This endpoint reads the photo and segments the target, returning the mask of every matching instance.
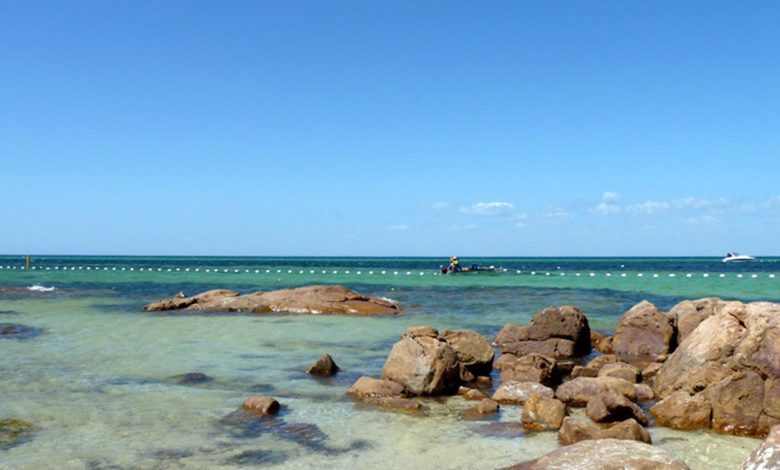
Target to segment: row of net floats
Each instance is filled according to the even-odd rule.
[[[56,266],[40,267],[34,266],[30,270],[37,271],[74,271],[78,270],[95,271],[126,271],[149,272],[189,272],[222,273],[271,273],[280,274],[284,273],[291,274],[331,274],[335,275],[342,274],[348,275],[353,274],[353,270],[329,270],[311,269],[307,270],[257,269],[198,268],[176,268],[126,267]],[[498,271],[503,273],[524,274],[534,276],[556,276],[595,277],[599,275],[595,272],[581,273],[549,272],[502,269]],[[711,277],[725,278],[729,276],[724,273],[715,274],[705,273],[698,274],[688,273],[684,274],[670,273],[666,276],[656,273],[646,275],[640,272],[631,276],[640,277],[649,277],[654,278],[667,277],[671,278],[680,277],[690,278],[698,276],[706,278]],[[365,271],[354,271],[354,275],[404,275],[409,276],[414,275],[425,276],[426,272],[375,270]],[[0,270],[16,270],[25,271],[25,266],[5,265],[0,265]],[[760,274],[733,273],[733,277],[740,278],[760,278]],[[603,277],[629,277],[629,273],[617,273],[605,272]],[[775,278],[777,274],[769,273],[766,277]],[[440,275],[440,272],[432,272],[434,276]]]

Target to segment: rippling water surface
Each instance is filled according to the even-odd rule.
[[[625,309],[646,298],[665,310],[681,299],[712,295],[743,300],[780,300],[780,260],[772,257],[741,265],[725,265],[718,259],[589,258],[489,259],[473,261],[506,269],[498,274],[435,276],[442,260],[419,258],[102,258],[46,257],[32,259],[34,270],[23,271],[24,259],[4,256],[0,260],[0,323],[25,324],[41,334],[0,340],[0,419],[14,417],[34,423],[37,429],[33,440],[0,452],[0,468],[199,468],[272,467],[493,468],[531,459],[557,447],[555,433],[523,433],[518,427],[520,407],[506,406],[497,417],[481,421],[463,421],[458,412],[471,405],[457,397],[427,401],[427,416],[417,417],[360,407],[344,397],[345,390],[361,375],[378,375],[389,350],[406,326],[423,324],[443,328],[469,328],[491,337],[506,323],[526,323],[537,310],[549,305],[574,304],[584,310],[594,328],[609,332]],[[392,318],[372,318],[284,315],[167,315],[142,312],[143,305],[181,290],[192,293],[221,286],[247,292],[312,284],[339,283],[371,295],[392,298],[407,307],[403,315]],[[652,428],[653,441],[697,468],[736,468],[759,441],[701,432],[686,433]],[[261,426],[230,418],[247,395],[272,394],[286,406],[278,418]],[[331,380],[314,380],[301,372],[324,352],[331,354],[344,371]],[[192,372],[204,373],[212,379],[201,383],[180,383],[176,376]]]

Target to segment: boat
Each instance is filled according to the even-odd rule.
[[[721,262],[743,262],[752,261],[757,258],[747,255],[741,255],[735,252],[729,252],[726,256]]]
[[[465,267],[460,270],[454,270],[447,266],[440,266],[441,272],[443,274],[464,274],[469,273],[473,274],[480,273],[495,273],[502,272],[494,266],[483,267],[475,264],[469,267]]]

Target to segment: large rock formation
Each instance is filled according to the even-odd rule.
[[[406,390],[415,395],[438,395],[456,391],[460,383],[460,365],[457,353],[447,342],[428,336],[407,337],[403,338],[394,345],[382,369],[382,378],[396,382],[402,385]]]
[[[589,324],[586,317],[577,307],[569,306],[561,307],[548,307],[536,314],[529,325],[524,327],[512,325],[507,325],[499,332],[494,340],[494,344],[504,353],[509,353],[519,356],[535,353],[558,358],[568,358],[587,355],[591,349]]]
[[[602,428],[591,422],[578,419],[571,417],[565,417],[558,433],[558,440],[563,445],[570,445],[585,440],[608,439],[612,439],[633,440],[651,444],[652,440],[650,435],[647,430],[634,419],[629,419],[606,428]]]
[[[191,297],[175,297],[150,304],[143,308],[148,311],[186,310],[191,311],[270,313],[277,312],[319,314],[369,315],[393,315],[401,312],[401,307],[389,301],[360,294],[341,286],[322,286],[316,285],[304,287],[266,292],[258,292],[241,295],[234,291],[222,289],[208,291]]]
[[[680,421],[681,407],[693,407],[703,416],[706,412],[706,406],[701,404],[702,400],[709,402],[712,411],[709,425],[717,431],[745,435],[765,435],[773,424],[780,423],[780,311],[780,304],[761,302],[746,304],[739,302],[729,302],[722,305],[717,312],[702,321],[683,341],[678,348],[659,369],[654,381],[655,394],[663,401],[654,407],[653,414],[659,422],[673,424]],[[680,390],[692,398],[688,399],[677,393],[671,402],[671,396]],[[703,418],[695,420],[697,426],[705,423]],[[679,426],[684,427],[690,425],[683,421]]]
[[[637,401],[637,394],[636,387],[632,383],[620,378],[608,377],[600,377],[594,378],[580,377],[564,383],[558,387],[555,393],[556,398],[561,400],[572,406],[579,407],[586,406],[591,399],[599,395],[613,391],[633,401]]]
[[[519,357],[512,354],[502,354],[495,364],[495,368],[501,370],[500,379],[501,382],[513,381],[528,381],[541,383],[549,386],[555,383],[559,380],[559,373],[556,360],[548,356],[535,353],[524,355]]]
[[[623,314],[618,324],[612,341],[611,348],[616,355],[627,357],[653,357],[669,353],[674,347],[675,334],[674,323],[674,318],[661,312],[650,302],[642,301]]]
[[[668,315],[674,318],[676,322],[677,332],[677,344],[681,344],[684,339],[703,321],[719,311],[727,302],[717,298],[703,298],[695,300],[686,300],[679,303],[669,310]]]
[[[630,470],[644,470],[648,469],[665,470],[680,470],[690,468],[684,463],[675,459],[664,450],[644,443],[628,440],[606,439],[587,440],[559,448],[539,458],[519,464],[510,468],[516,470],[584,469],[593,470],[619,469]]]
[[[456,353],[460,364],[470,371],[473,375],[481,375],[490,374],[492,367],[494,355],[493,349],[488,341],[478,333],[468,330],[444,330],[439,337],[448,343]]]

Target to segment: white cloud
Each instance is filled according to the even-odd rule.
[[[622,211],[622,209],[619,205],[615,204],[611,204],[606,202],[602,202],[590,210],[594,212],[604,215],[614,214],[618,213]]]
[[[397,225],[392,225],[385,228],[386,230],[391,231],[406,231],[411,230],[409,226],[405,224],[399,224]]]
[[[627,209],[631,212],[635,212],[650,215],[656,214],[664,211],[670,208],[672,205],[668,202],[646,201],[647,202],[632,205]]]
[[[607,203],[616,203],[620,201],[621,197],[618,193],[610,191],[605,191],[602,196],[602,202]]]
[[[507,202],[479,202],[470,206],[463,207],[459,208],[461,212],[466,214],[482,216],[497,216],[509,214],[514,211],[514,205]]]
[[[445,211],[449,209],[450,209],[451,205],[449,203],[445,202],[436,202],[432,204],[431,208],[435,211]]]

